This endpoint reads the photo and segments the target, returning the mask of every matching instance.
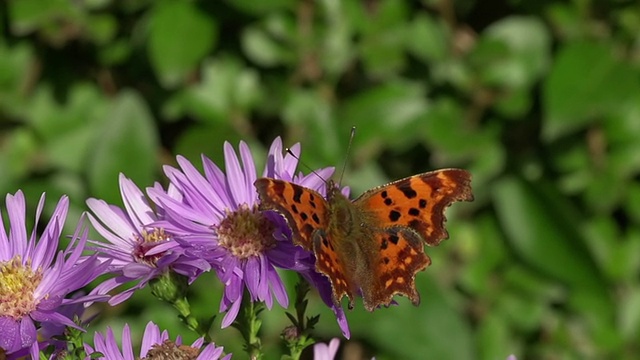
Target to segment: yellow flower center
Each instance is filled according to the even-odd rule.
[[[253,256],[257,256],[276,246],[276,241],[273,237],[273,232],[275,228],[272,222],[263,215],[256,206],[252,208],[245,204],[235,211],[227,211],[227,215],[216,228],[219,244],[230,252],[239,259],[245,259]]]
[[[134,259],[139,263],[143,263],[153,267],[155,267],[158,259],[164,254],[160,253],[151,255],[146,255],[149,250],[161,243],[170,240],[171,236],[165,233],[163,228],[154,228],[152,231],[142,230],[142,237],[137,237],[137,245],[133,252]]]
[[[34,292],[42,280],[43,274],[41,269],[33,271],[29,262],[22,264],[22,258],[17,254],[13,259],[4,262],[0,262],[0,316],[9,316],[16,320],[18,320],[36,309],[37,304],[34,300]]]

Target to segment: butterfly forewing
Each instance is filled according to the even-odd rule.
[[[308,250],[313,250],[313,244],[312,240],[313,232],[317,229],[324,229],[328,226],[327,221],[328,204],[321,194],[315,191],[287,181],[265,178],[260,178],[254,184],[258,192],[260,199],[262,208],[269,209],[275,209],[286,217],[293,234],[293,238],[294,242]]]
[[[434,245],[449,236],[444,226],[445,217],[444,210],[455,201],[473,201],[470,184],[471,176],[469,172],[459,169],[444,169],[411,176],[368,191],[354,201],[357,206],[373,215],[377,221],[377,225],[382,228],[398,226],[404,226],[412,228],[422,236],[427,244]]]

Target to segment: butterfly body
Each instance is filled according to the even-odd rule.
[[[457,169],[446,169],[417,175],[369,190],[353,201],[349,200],[334,183],[329,182],[326,199],[316,191],[285,181],[265,178],[259,179],[255,182],[264,209],[275,209],[284,215],[292,230],[294,242],[315,254],[317,271],[326,275],[332,284],[334,301],[338,304],[346,294],[351,309],[355,295],[362,295],[365,308],[370,311],[382,305],[389,305],[396,294],[406,295],[414,304],[419,304],[419,296],[415,287],[415,274],[430,265],[430,259],[424,252],[424,243],[435,245],[448,236],[444,226],[444,209],[454,201],[472,199],[469,172]]]

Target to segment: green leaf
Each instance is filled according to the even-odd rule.
[[[274,0],[264,1],[242,0],[236,0],[228,2],[228,4],[242,11],[252,15],[263,16],[267,15],[267,14],[279,11],[284,11],[288,10],[293,11],[296,4],[296,0]]]
[[[596,293],[605,294],[603,279],[576,230],[577,225],[566,200],[542,182],[535,187],[516,177],[506,177],[496,183],[492,189],[493,198],[498,219],[517,255],[528,263],[547,275],[557,279],[572,287],[587,288]]]
[[[214,46],[217,36],[217,29],[216,24],[212,18],[200,10],[191,2],[175,0],[165,0],[157,2],[151,14],[149,34],[148,52],[153,67],[163,86],[173,88],[184,82],[189,74],[194,71],[199,63]]]
[[[128,59],[132,52],[132,48],[131,43],[124,39],[117,39],[112,42],[100,48],[98,53],[98,57],[101,63],[110,66],[117,65],[122,63]]]
[[[319,35],[321,46],[319,50],[311,49],[306,51],[315,53],[325,72],[324,76],[333,83],[337,82],[344,73],[350,66],[356,55],[356,50],[353,45],[353,29],[345,12],[345,2],[321,1],[320,3],[326,19],[326,24]]]
[[[628,183],[627,194],[625,201],[625,212],[636,224],[640,224],[640,184],[634,182],[629,184]]]
[[[499,86],[509,89],[529,88],[546,70],[549,63],[550,37],[543,23],[538,19],[531,17],[524,17],[512,16],[493,23],[482,35],[472,57],[472,61],[478,69],[480,76],[485,83],[492,86]]]
[[[640,244],[637,230],[633,229],[626,234],[622,234],[616,221],[608,215],[594,217],[584,226],[583,231],[597,260],[605,275],[613,282],[633,281],[635,269],[640,265]]]
[[[0,116],[3,114],[18,116],[22,115],[29,110],[25,105],[27,101],[24,91],[24,85],[30,77],[34,57],[32,49],[27,43],[20,43],[10,47],[0,41]]]
[[[510,347],[506,346],[512,334],[510,328],[509,323],[502,314],[496,311],[491,311],[487,315],[478,326],[477,335],[477,341],[479,349],[478,359],[494,360],[497,359],[506,359],[508,355],[516,351],[509,351]]]
[[[151,186],[156,174],[158,162],[158,138],[153,120],[145,103],[136,93],[129,91],[124,91],[111,103],[109,112],[100,126],[96,126],[92,146],[87,159],[87,175],[93,194],[109,203],[121,203],[118,187],[118,174],[122,172],[140,187]]]
[[[499,266],[505,262],[506,258],[506,252],[504,246],[504,240],[501,234],[500,229],[495,218],[485,215],[477,218],[471,226],[471,230],[475,236],[463,238],[458,240],[468,239],[465,244],[463,255],[465,260],[460,277],[461,286],[467,291],[479,297],[486,296],[491,297],[493,288],[491,280]]]
[[[496,212],[500,223],[517,256],[541,273],[563,283],[569,290],[567,296],[570,307],[591,317],[593,326],[591,330],[596,330],[603,336],[602,329],[611,329],[614,308],[605,279],[587,250],[583,239],[576,229],[580,226],[577,214],[572,210],[567,198],[563,198],[544,182],[538,182],[536,186],[512,176],[503,179],[496,183],[492,190]],[[604,336],[601,340],[603,346],[608,346],[616,339]]]
[[[340,123],[356,126],[359,134],[355,139],[355,143],[383,141],[400,149],[408,147],[416,142],[421,132],[415,130],[422,122],[423,117],[428,109],[428,104],[426,98],[426,89],[422,83],[405,80],[395,80],[362,91],[357,95],[345,101],[339,115]]]
[[[446,58],[449,51],[450,33],[443,19],[421,13],[416,16],[411,23],[409,31],[412,35],[406,37],[408,50],[426,63],[433,61],[442,60]]]
[[[48,23],[52,23],[57,18],[63,17],[72,12],[70,2],[63,0],[21,0],[17,1],[8,1],[12,30],[16,35],[24,35],[34,31]]]
[[[0,167],[2,175],[0,178],[0,192],[11,191],[13,193],[21,178],[26,176],[32,169],[38,150],[38,139],[32,132],[25,128],[19,128],[12,131],[5,131],[0,137]]]
[[[625,290],[625,296],[621,299],[620,316],[619,315],[620,323],[620,333],[629,341],[633,343],[635,342],[640,332],[640,287],[636,284],[631,288]]]
[[[91,39],[98,45],[104,45],[108,43],[113,39],[117,32],[118,28],[118,24],[116,18],[112,16],[106,15],[94,15],[87,19],[87,31],[90,35]]]
[[[321,92],[313,89],[305,89],[291,88],[281,109],[281,116],[292,134],[299,139],[303,139],[302,157],[304,161],[312,167],[334,166],[342,159],[345,152],[349,129],[345,127],[353,123],[346,123],[344,127],[338,126],[333,106]]]
[[[411,36],[410,27],[406,24],[409,11],[407,3],[399,1],[382,0],[377,4],[376,11],[368,12],[364,3],[354,3],[362,7],[358,23],[354,24],[361,27],[362,33],[362,39],[358,47],[366,70],[374,77],[389,77],[405,67],[406,36]]]
[[[501,144],[498,140],[500,128],[492,125],[488,125],[477,131],[465,112],[462,104],[456,98],[444,96],[438,98],[430,105],[421,122],[426,128],[418,134],[423,137],[428,146],[441,151],[448,161],[452,158],[473,157],[477,159],[473,166],[484,176],[494,173],[503,168],[505,159],[504,151]]]
[[[295,32],[295,24],[293,20],[281,14],[276,14],[268,17],[262,23],[246,27],[242,34],[241,41],[243,49],[249,59],[258,64],[266,67],[270,67],[282,64],[293,64],[297,58],[295,48],[292,44],[294,40],[293,35]]]
[[[553,140],[563,135],[581,128],[587,125],[597,118],[608,115],[622,105],[634,99],[640,91],[640,85],[637,80],[638,74],[629,64],[620,60],[615,54],[612,46],[606,44],[583,41],[566,44],[560,51],[551,72],[545,82],[543,90],[543,103],[545,114],[545,121],[542,133],[545,140]]]
[[[179,117],[186,113],[211,124],[227,123],[231,118],[244,116],[248,111],[257,104],[263,96],[257,72],[253,69],[243,67],[235,58],[220,58],[214,61],[207,61],[203,67],[202,81],[196,85],[188,88],[171,101],[165,109],[165,114],[171,118]]]

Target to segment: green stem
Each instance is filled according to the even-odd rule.
[[[264,303],[251,301],[248,293],[244,294],[242,308],[233,326],[240,331],[245,341],[245,349],[249,355],[250,359],[255,360],[263,358],[262,346],[259,334],[262,322],[258,315],[265,309]]]
[[[195,332],[200,336],[204,337],[204,340],[208,343],[212,341],[212,339],[207,326],[206,328],[201,325],[196,317],[192,315],[190,309],[190,305],[187,299],[184,296],[183,298],[175,299],[172,304],[178,311],[182,320],[189,328]]]
[[[188,288],[187,284],[187,280],[184,276],[168,271],[163,274],[149,283],[153,294],[157,298],[170,304],[178,311],[180,317],[191,330],[195,332],[200,336],[204,337],[205,341],[211,342],[211,337],[209,333],[209,328],[211,324],[201,324],[196,317],[192,315],[189,303],[186,296]]]
[[[288,313],[287,315],[293,324],[283,331],[282,337],[285,341],[289,349],[289,359],[296,360],[300,359],[302,353],[305,348],[311,345],[315,342],[310,333],[319,320],[319,316],[307,318],[305,315],[307,309],[308,301],[306,297],[310,289],[309,284],[301,276],[296,286],[296,292],[295,305],[296,315],[295,317]]]

